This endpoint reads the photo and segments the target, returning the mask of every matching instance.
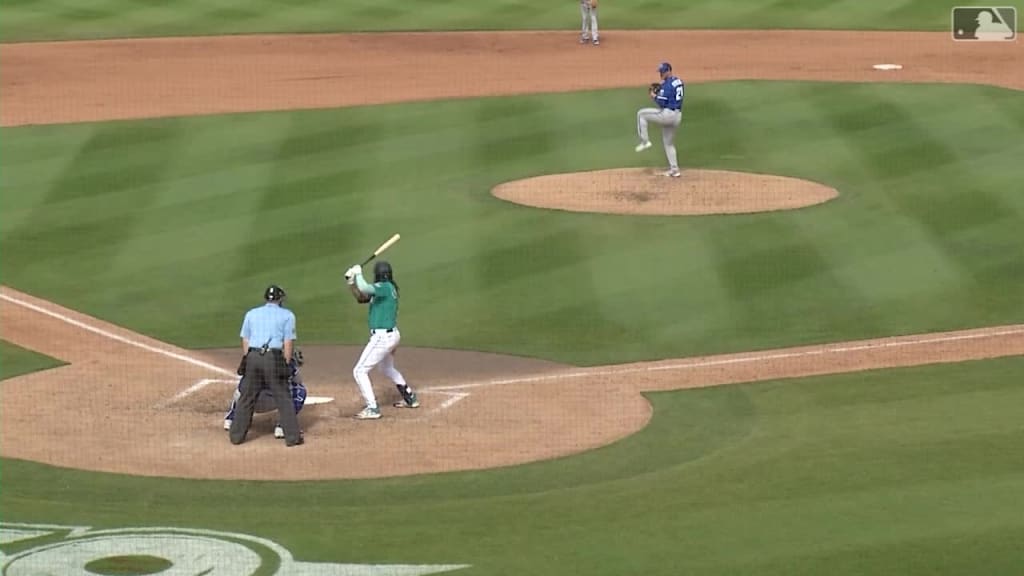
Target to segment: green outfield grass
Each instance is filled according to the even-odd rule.
[[[0,340],[0,380],[6,379],[33,372],[63,365],[62,361],[25,349],[4,340]]]
[[[361,343],[365,336],[365,311],[350,302],[341,275],[395,231],[405,239],[388,254],[403,290],[403,343],[499,351],[591,365],[1024,321],[1021,298],[1024,206],[1019,184],[1024,180],[1024,99],[1016,92],[987,87],[737,82],[691,86],[679,151],[684,165],[764,172],[808,178],[837,187],[842,196],[828,204],[797,211],[726,217],[629,217],[544,211],[496,201],[487,191],[499,182],[538,174],[664,163],[660,145],[641,155],[634,153],[633,112],[645,103],[633,90],[471,100],[364,108],[5,129],[0,142],[4,283],[186,347],[235,345],[243,311],[258,303],[268,282],[282,283],[299,318],[300,341]]]
[[[300,560],[369,563],[470,563],[466,576],[509,574],[614,576],[699,574],[816,575],[892,574],[913,575],[1012,574],[1024,563],[1024,520],[1019,504],[1024,498],[1024,427],[1019,408],[1024,402],[1024,356],[999,360],[652,394],[655,417],[646,430],[613,445],[578,456],[506,469],[371,481],[272,483],[159,480],[71,471],[18,461],[5,461],[0,503],[6,520],[88,525],[101,527],[154,526],[202,527],[259,535],[284,544]]]
[[[267,0],[185,0],[171,3],[154,0],[95,0],[86,4],[56,0],[5,0],[0,25],[0,40],[9,41],[270,32],[302,32],[418,30],[573,29],[579,25],[578,0],[496,0],[485,2],[473,0],[440,0],[416,2],[405,0],[348,0],[340,3],[323,0],[299,0],[284,4]],[[949,30],[951,4],[937,3],[933,0],[904,0],[896,3],[879,0],[731,0],[725,3],[708,0],[609,0],[600,7],[601,25],[606,28],[780,28]]]

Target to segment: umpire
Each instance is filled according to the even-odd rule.
[[[282,307],[285,291],[277,285],[270,285],[264,293],[265,305],[250,309],[245,315],[241,331],[243,357],[238,373],[243,376],[240,385],[240,395],[229,433],[231,443],[237,445],[244,441],[250,426],[257,398],[261,390],[268,389],[274,398],[278,412],[280,425],[284,430],[286,446],[302,445],[303,441],[288,386],[289,369],[285,359],[291,358],[296,332],[296,321],[294,313]]]

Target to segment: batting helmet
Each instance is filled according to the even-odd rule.
[[[374,266],[374,274],[375,282],[382,282],[386,281],[391,282],[393,281],[393,271],[391,265],[385,261],[377,261]]]
[[[283,300],[286,295],[284,290],[280,287],[276,285],[270,285],[265,291],[264,295],[264,299],[269,302],[279,302]]]

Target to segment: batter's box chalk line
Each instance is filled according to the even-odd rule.
[[[153,406],[158,409],[164,409],[180,401],[212,384],[237,384],[238,380],[218,379],[201,379],[191,386],[181,391],[174,396]],[[315,405],[326,404],[334,401],[334,397],[310,395],[305,400],[305,405]]]

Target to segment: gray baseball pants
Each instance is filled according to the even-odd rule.
[[[581,39],[599,40],[599,35],[598,20],[597,9],[590,7],[589,3],[581,3],[580,8],[582,24],[581,27]]]
[[[648,128],[649,122],[662,126],[662,138],[666,156],[671,170],[678,170],[677,150],[674,143],[676,133],[681,121],[681,111],[664,108],[642,108],[637,113],[637,129],[640,140],[645,143],[650,141]]]

